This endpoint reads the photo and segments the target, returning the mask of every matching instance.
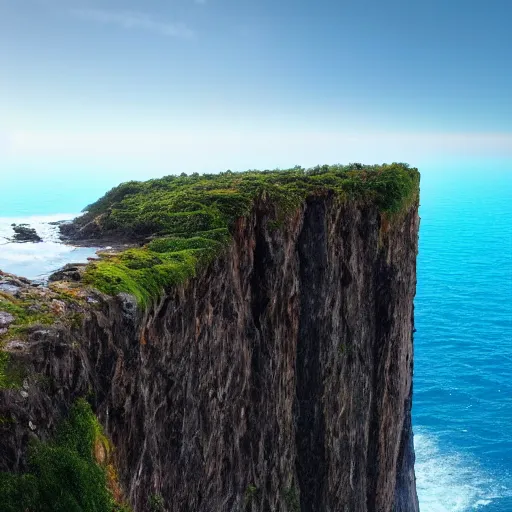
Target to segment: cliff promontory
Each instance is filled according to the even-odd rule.
[[[364,167],[359,164],[292,170],[165,177],[156,181],[124,183],[108,193],[71,224],[62,226],[63,236],[80,243],[107,242],[114,247],[86,265],[69,266],[51,277],[48,287],[37,286],[23,279],[0,272],[0,509],[9,511],[259,512],[417,512],[411,420],[413,352],[413,302],[416,284],[419,172],[403,164]],[[129,249],[115,250],[122,243],[131,245]]]

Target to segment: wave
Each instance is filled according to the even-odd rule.
[[[53,272],[68,263],[79,263],[87,261],[87,258],[95,255],[95,248],[76,247],[62,243],[59,237],[60,233],[58,226],[51,223],[70,220],[76,217],[76,214],[54,214],[50,215],[36,215],[21,217],[0,217],[0,270],[18,275],[34,280],[44,280]],[[43,241],[39,243],[18,243],[10,241],[13,234],[12,223],[20,224],[25,223],[34,228]]]
[[[71,220],[77,216],[76,214],[65,214],[40,215],[9,217],[0,217],[0,239],[5,241],[11,238],[14,234],[12,230],[11,224],[21,224],[25,223],[30,225],[41,236],[45,242],[60,242],[58,226],[50,224],[53,222],[66,221]]]
[[[502,477],[488,474],[471,456],[456,452],[441,452],[438,439],[433,435],[417,427],[414,439],[416,458],[415,468],[417,481],[417,489],[421,512],[467,512],[476,510],[487,511],[495,501],[512,496],[510,489],[503,485]]]

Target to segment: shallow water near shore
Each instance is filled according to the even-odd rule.
[[[87,257],[95,257],[96,248],[82,247],[76,247],[71,245],[63,244],[59,237],[59,226],[51,223],[70,220],[76,217],[76,214],[55,214],[53,215],[35,215],[19,217],[0,217],[0,270],[11,273],[40,282],[44,282],[50,274],[68,263],[80,263],[87,262]],[[25,223],[34,228],[43,241],[38,243],[28,242],[14,242],[10,241],[14,233],[11,224],[20,224]]]

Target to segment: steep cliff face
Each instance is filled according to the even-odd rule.
[[[331,194],[309,196],[295,213],[279,224],[273,201],[259,199],[250,214],[235,221],[232,240],[222,254],[193,278],[168,290],[157,302],[145,309],[126,293],[113,298],[98,294],[88,296],[94,302],[80,325],[33,330],[24,344],[10,344],[9,353],[28,368],[22,389],[7,390],[0,393],[0,415],[14,420],[2,423],[0,470],[24,470],[26,447],[30,435],[48,439],[56,423],[76,397],[88,394],[102,425],[116,448],[114,456],[126,497],[135,511],[149,511],[155,496],[162,496],[167,511],[417,512],[411,424],[413,301],[415,291],[418,224],[417,201],[390,220],[372,203],[338,200]]]

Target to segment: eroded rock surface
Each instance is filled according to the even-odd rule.
[[[23,388],[0,392],[0,417],[9,419],[0,423],[0,470],[20,470],[26,467],[26,447],[31,437],[48,439],[58,421],[77,396],[92,395],[100,419],[113,442],[120,479],[135,511],[150,511],[150,503],[162,499],[167,511],[406,512],[417,511],[411,423],[413,300],[415,290],[418,223],[417,204],[390,222],[374,208],[351,202],[341,205],[329,197],[311,197],[284,225],[276,226],[272,205],[261,201],[250,216],[237,222],[233,243],[218,259],[196,277],[167,293],[159,302],[143,311],[129,295],[88,297],[90,305],[79,324],[34,329],[25,340],[12,347],[12,358],[27,368]]]

